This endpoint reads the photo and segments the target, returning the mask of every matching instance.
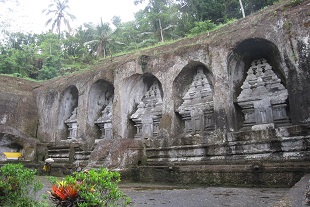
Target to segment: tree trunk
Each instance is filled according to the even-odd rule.
[[[239,0],[240,5],[243,17],[244,19],[245,15],[244,8],[243,7],[242,0]]]
[[[160,30],[161,40],[161,42],[164,42],[163,29],[162,30],[161,20],[159,19],[158,18]]]

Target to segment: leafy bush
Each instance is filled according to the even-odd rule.
[[[77,172],[72,175],[66,177],[61,181],[56,181],[52,187],[51,192],[51,198],[53,202],[56,206],[69,207],[79,206],[80,207],[92,207],[115,206],[125,206],[130,203],[130,199],[118,189],[117,185],[120,181],[120,174],[117,172],[111,172],[104,168],[97,169],[99,170],[92,169],[86,172]]]
[[[205,20],[207,21],[197,22],[193,23],[196,25],[190,30],[190,34],[193,35],[198,34],[209,31],[215,28],[216,28],[216,24],[215,24],[210,20]]]
[[[6,164],[0,168],[0,206],[5,206],[9,207],[11,206],[18,207],[18,206],[22,207],[26,207],[43,206],[39,202],[35,200],[35,194],[44,186],[40,182],[36,181],[35,178],[36,171],[25,168],[21,163],[16,164]]]

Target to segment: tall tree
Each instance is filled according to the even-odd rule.
[[[118,16],[113,16],[112,20],[111,18],[112,23],[115,27],[119,27],[122,22],[120,17]]]
[[[136,22],[137,21],[127,21],[129,22],[121,23],[113,33],[113,40],[114,38],[116,42],[121,42],[125,44],[119,45],[121,44],[115,45],[116,46],[112,49],[115,49],[116,52],[121,52],[134,50],[139,48],[138,43],[142,42],[143,41],[140,37],[139,34],[141,33]]]
[[[38,38],[37,42],[40,53],[39,57],[42,61],[42,67],[40,71],[39,70],[39,74],[38,78],[42,80],[47,79],[49,79],[55,77],[59,75],[59,71],[63,66],[63,59],[64,55],[63,52],[65,52],[61,49],[63,44],[61,39],[55,34],[51,32],[47,32],[49,33],[39,35]]]
[[[26,34],[18,32],[19,33],[14,33],[8,34],[8,36],[5,44],[3,44],[1,48],[0,59],[0,73],[9,74],[13,74],[17,76],[23,77],[27,77],[36,78],[38,74],[39,68],[36,63],[37,63],[37,48],[35,44],[36,42],[36,35]]]
[[[53,0],[51,4],[48,5],[48,8],[43,10],[42,13],[44,13],[48,16],[53,15],[47,20],[46,25],[46,26],[52,23],[52,31],[56,27],[57,32],[60,38],[61,27],[62,23],[62,21],[69,31],[71,30],[70,24],[70,20],[68,19],[74,20],[75,18],[75,16],[67,12],[69,11],[66,11],[70,9],[70,8],[68,4],[69,2],[69,0],[62,0],[64,1],[57,0]]]
[[[278,0],[259,0],[261,1],[253,0],[243,0],[244,7],[245,11],[246,14],[250,14],[259,10],[269,5],[271,5],[275,2],[280,1]]]
[[[170,0],[150,0],[145,8],[146,9],[141,10],[135,14],[135,17],[142,35],[149,38],[147,40],[155,40],[155,42],[161,41],[163,43],[166,37],[171,38],[174,36],[174,31],[177,25],[178,19],[178,11],[176,5]],[[134,3],[141,3],[141,1],[137,1]]]
[[[93,25],[89,25],[88,31],[92,34],[93,39],[89,41],[84,43],[84,45],[90,47],[90,53],[91,53],[95,56],[101,56],[104,58],[106,57],[107,49],[107,44],[112,41],[111,36],[112,32],[113,33],[111,28],[109,25],[109,23],[103,23],[102,18],[100,24],[95,27]]]
[[[187,13],[191,15],[195,22],[196,21],[203,21],[210,20],[214,22],[220,22],[222,19],[224,15],[224,7],[226,0],[177,0],[177,2],[180,6],[180,10],[184,13]]]

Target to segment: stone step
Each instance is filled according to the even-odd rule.
[[[146,148],[147,163],[151,163],[151,165],[156,162],[162,163],[165,162],[202,162],[212,160],[252,160],[256,160],[260,159],[267,160],[279,160],[283,159],[288,160],[293,160],[298,159],[302,160],[310,158],[310,154],[309,150],[310,146],[310,136],[304,136],[302,137],[292,137],[285,139],[277,140],[277,139],[253,142],[245,141],[237,141],[214,145],[205,145],[207,144],[177,146],[157,148]]]
[[[66,148],[51,148],[53,149],[48,149],[48,152],[53,153],[57,153],[55,152],[59,153],[60,152],[65,153],[69,153],[70,149]]]
[[[69,157],[52,157],[50,158],[55,159],[53,160],[57,163],[65,163],[69,162]]]
[[[60,163],[69,162],[70,160],[70,150],[69,148],[55,147],[50,147],[48,150],[48,157],[54,159],[54,160],[56,163]]]
[[[74,157],[75,160],[77,161],[81,161],[85,160],[83,161],[89,160],[89,159],[91,152],[92,151],[76,151]]]

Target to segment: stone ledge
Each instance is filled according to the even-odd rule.
[[[136,182],[159,183],[190,185],[211,186],[235,186],[242,187],[240,186],[255,187],[292,187],[305,173],[309,173],[310,162],[304,163],[296,163],[284,162],[279,164],[275,163],[252,163],[250,162],[246,164],[237,164],[199,165],[175,166],[177,165],[165,166],[143,166],[131,169],[125,172],[121,172],[125,180],[130,180]]]

